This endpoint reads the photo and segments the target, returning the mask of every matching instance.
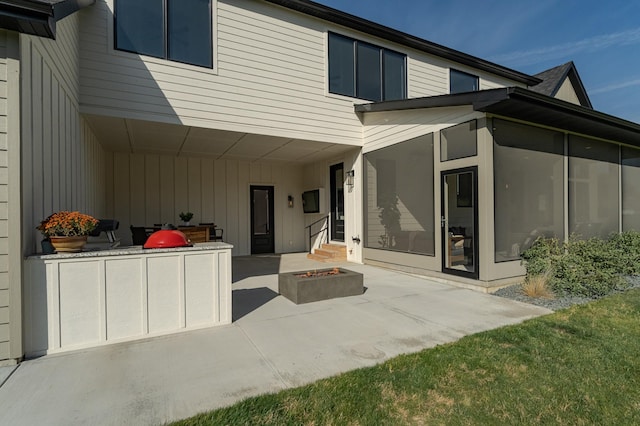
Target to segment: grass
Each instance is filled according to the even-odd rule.
[[[469,336],[456,342],[409,355],[399,356],[377,366],[353,371],[298,388],[248,399],[230,407],[210,412],[176,423],[180,425],[286,425],[309,424],[318,425],[451,424],[559,424],[574,425],[595,424],[640,425],[640,290],[633,290],[584,305],[577,306],[523,323]]]

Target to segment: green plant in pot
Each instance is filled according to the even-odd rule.
[[[192,212],[181,212],[179,215],[180,218],[183,222],[185,226],[190,226],[190,221],[193,217],[194,216]]]

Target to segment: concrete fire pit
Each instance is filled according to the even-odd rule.
[[[341,268],[330,269],[287,273],[280,273],[278,283],[279,293],[295,303],[300,304],[341,297],[357,295],[363,294],[364,290],[363,283],[363,274]]]

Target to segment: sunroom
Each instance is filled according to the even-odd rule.
[[[483,91],[356,106],[364,124],[363,173],[364,177],[363,228],[363,261],[477,286],[488,291],[519,279],[524,273],[520,255],[540,236],[567,238],[574,234],[581,238],[606,237],[612,233],[640,229],[640,201],[637,184],[640,180],[640,125],[578,105],[520,88],[502,88]]]

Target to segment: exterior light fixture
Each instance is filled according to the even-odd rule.
[[[289,208],[293,208],[294,206],[294,199],[292,195],[288,195],[288,206]]]
[[[354,185],[355,170],[351,170],[346,172],[346,177],[347,177],[346,181],[347,187],[348,185],[351,189]]]

